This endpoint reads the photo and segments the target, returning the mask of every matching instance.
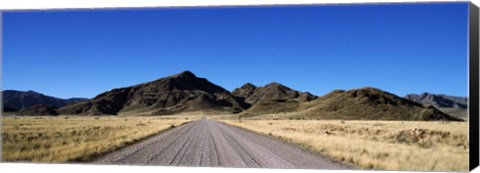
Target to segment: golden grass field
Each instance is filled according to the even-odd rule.
[[[308,149],[322,154],[333,159],[353,164],[365,169],[399,170],[432,171],[468,171],[468,122],[432,122],[410,121],[353,121],[331,120],[219,120],[226,123],[254,131],[262,134],[274,136],[290,142],[298,144]],[[423,138],[417,138],[411,133],[413,128],[421,129],[424,133]]]
[[[289,142],[298,144],[306,148],[337,160],[353,164],[366,169],[403,170],[468,171],[468,122],[433,122],[411,121],[354,121],[330,120],[221,120],[222,116],[209,116],[209,118],[218,120],[263,134],[277,137]],[[112,151],[187,122],[198,119],[203,115],[191,116],[182,115],[180,116],[150,116],[146,117],[130,116],[104,116],[100,117],[90,116],[66,116],[52,117],[12,116],[2,117],[2,161],[64,162],[75,161],[87,161],[101,154]],[[425,132],[422,139],[417,138],[411,133],[414,128],[420,129]]]
[[[122,147],[158,133],[198,118],[199,117],[174,116],[158,117],[128,117],[106,116],[98,117],[88,116],[82,117],[82,116],[36,117],[2,117],[2,161],[19,161],[52,162],[85,161],[91,159],[96,156]]]

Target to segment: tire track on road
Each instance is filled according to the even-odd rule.
[[[92,162],[102,164],[123,164],[177,166],[234,167],[284,168],[306,168],[329,169],[352,169],[353,167],[328,159],[318,154],[307,151],[295,145],[270,137],[261,135],[236,127],[222,123],[203,118],[199,120],[177,127],[148,139],[102,156]]]

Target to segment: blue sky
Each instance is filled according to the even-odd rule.
[[[450,3],[344,5],[232,7],[83,10],[31,11],[3,11],[2,28],[3,32],[2,57],[3,89],[32,90],[61,98],[76,97],[91,97],[114,88],[123,87],[153,80],[188,70],[194,72],[197,76],[204,77],[228,90],[232,90],[247,82],[260,86],[273,82],[278,82],[297,90],[310,92],[317,95],[323,95],[335,89],[353,89],[369,86],[379,88],[401,96],[410,93],[430,92],[461,96],[467,96],[468,67],[467,40],[468,3],[464,2]]]

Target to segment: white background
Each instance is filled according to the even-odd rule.
[[[153,7],[180,6],[231,5],[250,5],[273,4],[308,4],[315,3],[320,4],[337,3],[362,3],[385,2],[430,2],[427,0],[222,0],[202,0],[200,1],[190,0],[102,0],[0,0],[0,10],[25,9],[55,9],[78,8],[135,7]],[[383,173],[395,173],[399,171],[362,171],[340,170],[319,170],[279,169],[259,169],[245,168],[241,169],[229,168],[203,168],[181,167],[138,166],[93,165],[71,164],[47,164],[13,163],[0,163],[0,172],[5,173],[25,172],[54,173],[104,173],[108,172],[125,173],[146,173],[155,172],[178,173],[185,172],[208,173],[242,173],[246,172],[251,173],[306,173],[319,173],[323,172],[336,173],[353,173],[360,172]],[[478,6],[480,5],[480,0],[472,0],[472,2]],[[432,2],[449,1],[447,0],[435,0]],[[478,168],[473,171],[479,173],[480,169]]]

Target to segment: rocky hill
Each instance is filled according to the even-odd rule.
[[[341,90],[335,90],[321,97],[316,96],[307,92],[301,92],[275,82],[260,87],[247,83],[231,92],[203,78],[199,77],[189,71],[184,72],[152,81],[128,87],[118,88],[102,93],[92,99],[86,100],[81,99],[61,100],[30,91],[25,93],[19,92],[5,91],[4,98],[7,101],[4,106],[4,111],[12,111],[12,105],[33,105],[28,108],[20,107],[21,111],[17,112],[17,115],[151,115],[166,115],[183,113],[220,114],[236,114],[240,117],[253,118],[265,118],[271,116],[278,116],[291,119],[335,119],[358,120],[444,120],[461,121],[461,119],[449,115],[434,107],[447,106],[455,108],[466,108],[466,101],[461,98],[440,95],[441,97],[424,94],[420,95],[410,95],[403,98],[379,89],[369,87],[345,91]],[[36,104],[41,100],[43,104]],[[69,105],[69,101],[75,103]]]
[[[24,91],[10,90],[2,91],[3,101],[3,111],[18,111],[32,106],[38,104],[42,104],[47,106],[60,107],[81,101],[88,100],[84,98],[79,98],[63,99],[45,95],[34,91]]]
[[[301,92],[290,88],[278,83],[274,82],[261,87],[257,87],[252,84],[248,83],[245,84],[241,87],[234,90],[232,94],[236,96],[245,98],[245,102],[253,105],[257,103],[266,102],[283,102],[293,100],[300,102],[310,101],[318,97],[306,92]]]
[[[246,103],[250,104],[250,107],[242,114],[248,115],[252,115],[272,113],[281,113],[297,111],[300,105],[305,102],[308,102],[317,98],[318,97],[307,92],[301,92],[290,88],[278,83],[273,82],[262,87],[257,87],[250,83],[246,83],[241,87],[234,90],[232,94],[240,98],[243,98]]]
[[[90,100],[63,107],[58,110],[60,114],[102,115],[132,114],[139,115],[157,115],[174,114],[182,112],[197,111],[226,113],[240,112],[248,106],[242,100],[234,96],[229,92],[221,87],[209,82],[207,79],[198,77],[188,70],[178,74],[153,81],[129,87],[115,89],[103,93]]]
[[[378,89],[369,87],[356,89],[346,91],[342,90],[333,91],[326,95],[319,98],[312,102],[311,107],[297,114],[296,117],[319,119],[341,119],[364,120],[437,120],[449,120],[460,121],[462,120],[444,113],[432,106],[426,106]]]
[[[450,96],[443,94],[433,94],[425,92],[421,94],[409,94],[405,96],[404,97],[404,98],[426,105],[431,105],[440,110],[450,115],[465,119],[468,117],[468,99],[465,97]]]
[[[57,109],[58,107],[43,105],[45,104],[37,104],[22,110],[16,113],[16,115],[27,115],[44,116],[49,116],[58,115]]]

